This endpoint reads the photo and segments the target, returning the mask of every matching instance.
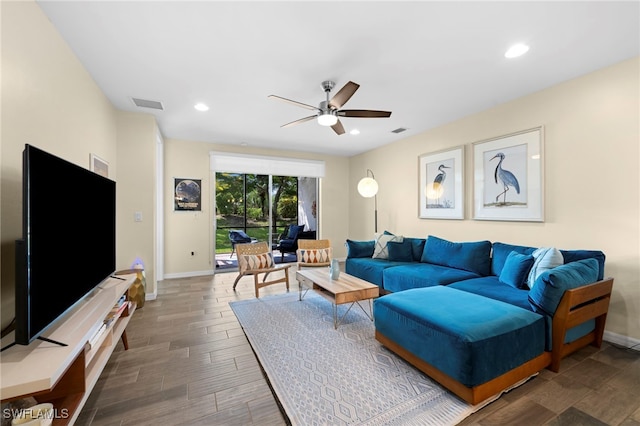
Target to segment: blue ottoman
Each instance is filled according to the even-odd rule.
[[[376,339],[468,402],[476,404],[501,392],[546,367],[550,361],[550,355],[545,350],[545,322],[541,315],[509,304],[470,293],[442,286],[412,289],[383,296],[374,301],[374,319],[376,331]]]

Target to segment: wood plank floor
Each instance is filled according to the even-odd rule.
[[[232,285],[237,273],[218,273],[213,276],[160,281],[157,300],[146,302],[144,307],[136,311],[127,329],[130,350],[124,351],[121,342],[117,347],[78,419],[76,425],[282,425],[286,423],[239,324],[229,306],[229,301],[255,297],[252,277],[243,277],[234,293]],[[640,352],[616,347],[605,343],[600,350],[589,347],[564,360],[559,375],[546,370],[537,377],[466,419],[462,425],[607,425],[640,426]],[[287,291],[283,283],[261,289],[261,295],[279,294]],[[297,282],[291,278],[292,291],[297,291]],[[295,278],[295,267],[290,271]]]

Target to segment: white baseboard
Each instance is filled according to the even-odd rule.
[[[605,330],[603,336],[603,340],[621,346],[628,348],[632,348],[632,349],[640,351],[640,340],[630,337],[611,332]]]
[[[146,293],[145,296],[145,301],[147,301],[156,300],[157,296],[157,293],[155,292],[151,293]]]
[[[167,279],[186,278],[193,277],[210,275],[214,275],[214,270],[207,270],[203,271],[193,271],[181,273],[165,274],[164,275],[163,279]]]

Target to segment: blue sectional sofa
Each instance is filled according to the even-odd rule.
[[[386,346],[467,401],[476,404],[499,393],[545,368],[558,372],[561,358],[589,344],[601,346],[613,279],[604,279],[605,254],[596,250],[563,250],[522,246],[488,241],[452,242],[431,235],[426,239],[396,237],[386,232],[386,238],[368,241],[347,240],[348,252],[345,267],[346,272],[380,286],[383,295],[374,301],[374,319],[377,339]]]

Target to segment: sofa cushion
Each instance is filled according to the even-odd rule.
[[[406,349],[413,354],[468,387],[473,387],[487,382],[544,353],[544,321],[542,316],[509,304],[442,286],[426,288],[416,289],[385,295],[374,300],[374,319],[376,331]]]
[[[387,245],[388,242],[392,241],[399,242],[403,242],[403,236],[398,236],[391,234],[385,233],[377,236],[375,241],[375,245],[374,252],[372,257],[378,259],[388,259],[389,255]]]
[[[414,288],[426,287],[444,285],[460,281],[479,277],[480,275],[476,273],[434,264],[418,263],[413,263],[407,265],[384,269],[383,274],[384,289],[392,292],[396,292]]]
[[[577,261],[562,265],[542,273],[538,278],[529,293],[528,297],[534,311],[553,316],[565,291],[598,281],[598,260],[591,258]]]
[[[526,286],[526,281],[530,271],[534,263],[534,257],[531,255],[520,254],[512,251],[507,257],[504,267],[503,266],[498,280],[515,288],[522,288]]]
[[[527,288],[533,288],[538,277],[545,271],[552,269],[565,263],[562,254],[558,249],[551,247],[543,247],[535,250],[532,254],[534,261],[526,281]]]
[[[498,242],[494,242],[492,245],[491,274],[499,277],[507,257],[512,251],[520,254],[531,254],[537,249],[534,247],[522,246],[509,244]]]
[[[420,262],[421,257],[424,250],[424,246],[426,241],[427,240],[423,238],[405,237],[403,241],[407,241],[411,244],[412,250],[412,260],[416,262]]]
[[[421,262],[451,267],[476,273],[480,275],[485,276],[490,274],[491,258],[490,259],[491,247],[491,242],[487,241],[469,242],[452,242],[430,235],[426,241],[422,257]]]
[[[597,281],[604,279],[604,273],[605,255],[602,251],[594,250],[560,250],[564,259],[564,264],[569,263],[584,259],[593,258],[597,260],[599,268]]]
[[[383,288],[383,271],[388,268],[406,265],[409,263],[405,262],[396,262],[388,260],[379,259],[375,259],[368,257],[370,258],[347,258],[345,265],[345,273],[355,276]]]
[[[363,241],[356,241],[347,239],[346,242],[348,250],[347,255],[348,258],[370,258],[373,256],[375,245],[375,240]]]
[[[528,290],[524,289],[518,289],[504,283],[500,282],[499,278],[494,276],[483,277],[456,282],[449,285],[448,287],[483,296],[494,300],[498,300],[530,311],[534,311],[528,299]]]
[[[395,241],[389,241],[387,244],[388,255],[388,259],[392,261],[409,262],[413,262],[412,247],[411,242],[406,240],[401,242]]]

